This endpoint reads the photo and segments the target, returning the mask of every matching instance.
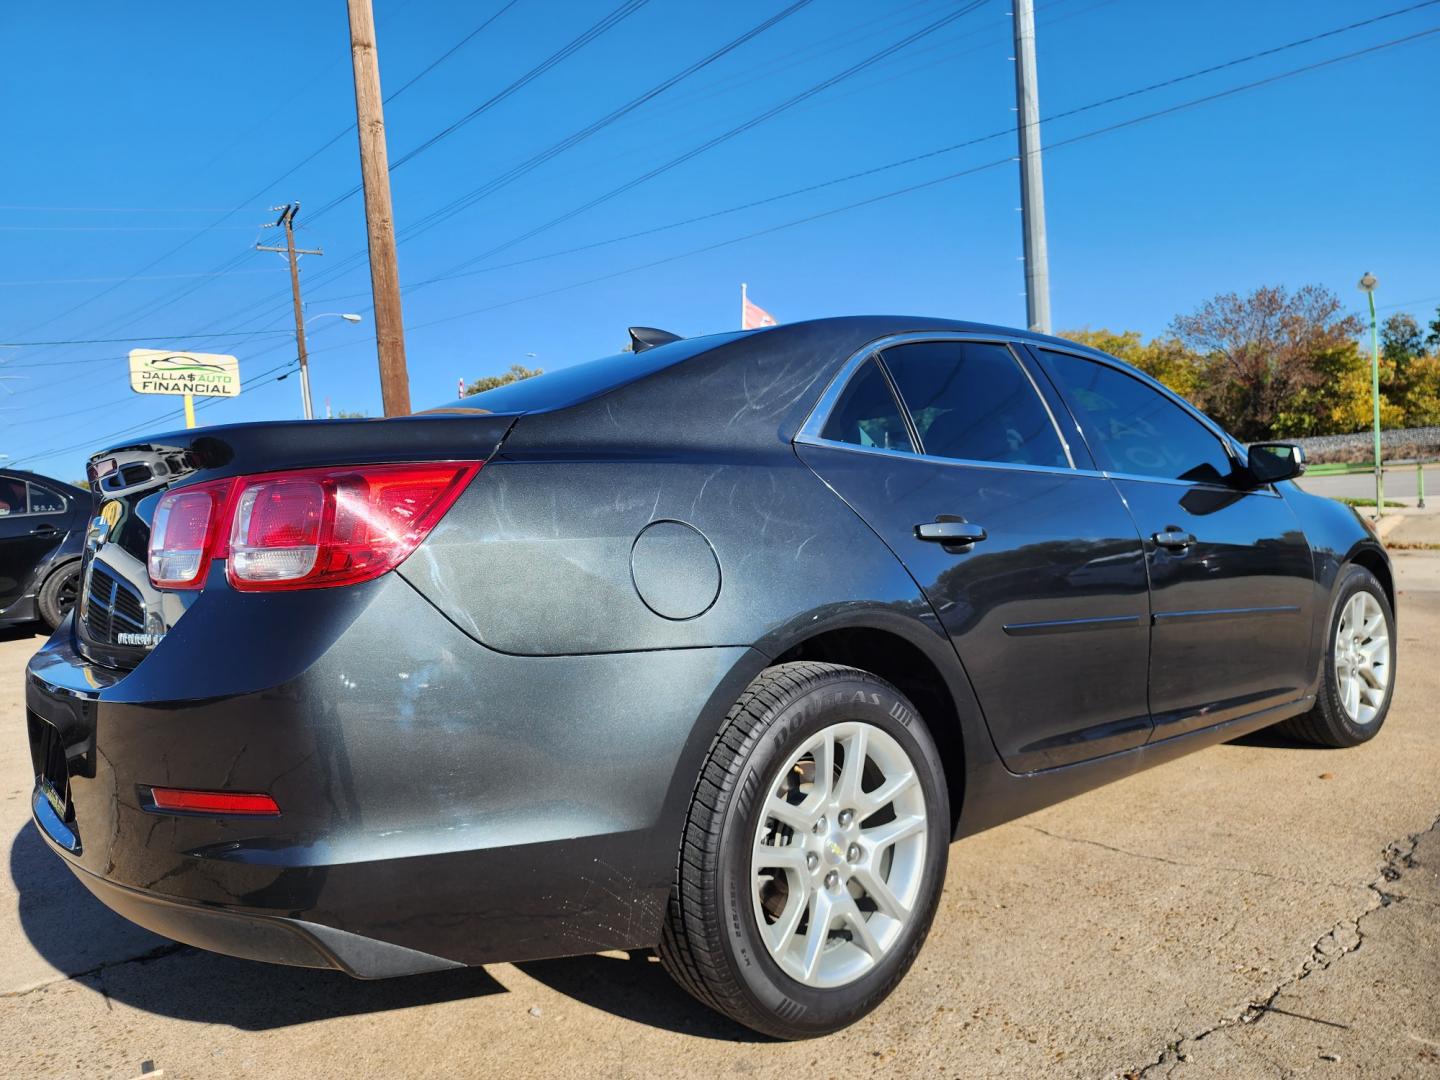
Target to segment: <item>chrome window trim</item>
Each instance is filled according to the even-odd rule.
[[[957,462],[975,465],[1017,468],[1026,470],[1076,472],[1072,450],[1045,396],[1017,352],[1015,340],[1000,334],[944,331],[913,331],[883,337],[869,343],[850,357],[841,366],[799,429],[796,440],[826,445],[851,447],[864,451],[875,449],[823,438],[821,431],[851,378],[868,359],[874,357],[895,397],[908,431],[916,446],[915,453],[887,451],[902,456],[940,462]],[[884,350],[898,345],[931,342],[962,342],[998,345],[1006,349],[1017,368],[1024,376],[1045,411],[1069,464],[1069,469],[1054,466],[1037,466],[935,456],[919,452],[923,443],[914,427],[913,415],[883,358]]]
[[[803,433],[794,438],[797,444],[844,450],[894,458],[899,460],[923,462],[940,465],[1003,470],[1070,476],[1080,475],[1104,478],[1105,474],[1098,471],[1059,466],[1043,466],[976,459],[965,459],[945,457],[866,446],[818,437]]]
[[[977,459],[960,459],[875,447],[868,447],[802,433],[794,439],[797,444],[889,457],[899,460],[925,462],[930,464],[972,468],[995,469],[1067,476],[1086,476],[1115,481],[1121,480],[1214,491],[1218,493],[1261,496],[1279,498],[1277,493],[1262,489],[1247,490],[1204,482],[1162,478],[1092,469],[999,462]]]
[[[1107,479],[1175,486],[1250,496],[1283,497],[1272,485],[1251,489],[1236,488],[1231,485],[1075,467],[1072,450],[1045,396],[1036,383],[1034,377],[1016,353],[1016,344],[1024,344],[1036,352],[1048,350],[1103,364],[1133,378],[1158,391],[1198,421],[1219,440],[1227,455],[1237,464],[1231,438],[1210,419],[1148,375],[1103,354],[1094,354],[1082,349],[1029,341],[992,333],[915,331],[878,338],[854,353],[842,364],[801,426],[794,442],[943,465],[1101,477]],[[902,411],[902,417],[913,441],[917,439],[910,413],[880,353],[894,345],[937,341],[955,341],[1005,345],[1042,403],[1071,464],[1070,468],[954,458],[866,446],[825,438],[820,434],[831,412],[853,375],[868,359],[875,358]]]

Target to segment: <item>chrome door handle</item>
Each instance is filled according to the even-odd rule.
[[[59,531],[55,526],[48,524],[40,524],[30,530],[31,535],[42,536],[50,536],[55,534]]]
[[[939,520],[932,522],[920,523],[915,526],[915,535],[921,540],[941,543],[946,551],[952,553],[964,553],[972,550],[974,544],[986,540],[989,534],[982,526],[964,521],[948,520]]]
[[[1153,542],[1157,545],[1168,549],[1183,550],[1196,542],[1194,535],[1172,526],[1168,526],[1163,530],[1155,533],[1152,538]]]

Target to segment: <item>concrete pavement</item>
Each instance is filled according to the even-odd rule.
[[[0,836],[9,847],[9,875],[0,890],[0,1073],[29,1077],[135,1077],[153,1068],[173,1077],[534,1076],[1075,1076],[1440,1076],[1440,829],[1440,727],[1435,723],[1440,671],[1426,656],[1440,629],[1440,552],[1403,551],[1396,554],[1400,585],[1399,687],[1386,727],[1376,740],[1352,751],[1311,750],[1263,733],[1158,768],[955,845],[937,924],[910,977],[873,1017],[834,1037],[796,1045],[765,1042],[709,1013],[673,986],[648,954],[612,954],[369,984],[331,973],[267,967],[178,947],[133,928],[101,907],[44,848],[27,819],[30,778],[19,673],[39,638],[0,636]]]

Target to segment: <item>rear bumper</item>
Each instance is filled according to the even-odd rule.
[[[463,966],[457,962],[302,919],[242,913],[223,908],[176,901],[155,893],[124,887],[70,863],[79,881],[108,907],[135,924],[167,938],[214,952],[252,960],[293,966],[340,970],[356,978],[373,979],[432,972]],[[68,851],[73,838],[43,796],[37,793],[34,805],[36,822],[44,836],[60,851]]]
[[[752,673],[746,649],[709,649],[545,658],[495,654],[464,635],[394,574],[366,586],[304,594],[305,606],[237,594],[205,596],[142,664],[127,675],[87,664],[62,630],[32,659],[27,676],[27,706],[38,775],[47,739],[63,748],[58,812],[38,786],[33,806],[37,827],[93,893],[120,914],[165,936],[223,953],[374,977],[651,944],[658,939],[685,810],[711,731]],[[155,813],[142,794],[148,785],[270,793],[282,809],[275,819]]]

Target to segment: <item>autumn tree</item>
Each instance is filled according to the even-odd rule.
[[[510,364],[509,370],[501,374],[483,377],[466,386],[464,395],[468,396],[543,374],[543,369],[530,369],[518,363]]]
[[[1242,440],[1257,440],[1278,435],[1307,435],[1325,426],[1326,398],[1318,392],[1327,381],[1327,368],[1345,369],[1349,360],[1358,353],[1355,341],[1362,324],[1353,314],[1344,313],[1339,297],[1321,286],[1307,285],[1291,293],[1283,287],[1264,286],[1243,297],[1233,292],[1214,297],[1189,315],[1177,316],[1170,330],[1183,347],[1200,357],[1201,380],[1197,390],[1197,403]]]
[[[1132,330],[1116,332],[1105,329],[1094,330],[1086,329],[1062,331],[1061,336],[1122,359],[1154,378],[1187,399],[1195,400],[1202,376],[1201,359],[1173,337],[1144,340],[1140,332]]]

